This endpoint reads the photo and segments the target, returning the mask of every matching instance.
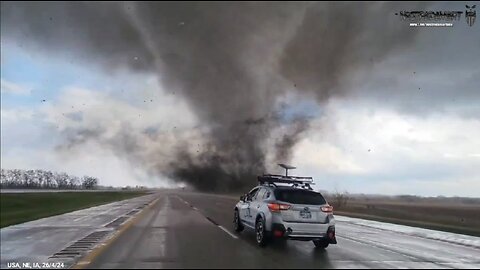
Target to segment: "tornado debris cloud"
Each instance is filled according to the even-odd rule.
[[[412,42],[416,35],[389,20],[379,24],[378,19],[388,17],[398,9],[394,4],[376,3],[250,3],[188,3],[116,2],[112,3],[62,2],[39,3],[35,2],[1,2],[2,38],[19,41],[25,47],[53,56],[58,53],[72,55],[81,61],[104,68],[107,74],[116,69],[127,69],[132,72],[153,74],[164,88],[179,94],[193,111],[202,129],[203,142],[201,147],[195,148],[184,138],[178,137],[169,155],[161,155],[154,149],[166,147],[162,137],[150,132],[147,140],[127,126],[106,139],[103,128],[97,126],[70,128],[63,133],[66,142],[59,149],[69,149],[93,140],[99,142],[133,163],[140,164],[150,173],[165,176],[179,182],[186,183],[202,190],[238,190],[256,182],[255,176],[266,171],[268,155],[273,156],[274,162],[289,162],[296,144],[308,128],[311,117],[298,112],[293,118],[287,117],[278,101],[288,93],[314,98],[320,107],[333,97],[341,97],[349,94],[350,88],[348,76],[357,69],[369,69],[373,61],[379,61],[389,53]]]

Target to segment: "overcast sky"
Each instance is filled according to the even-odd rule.
[[[384,9],[391,11],[418,9],[418,5],[394,6],[390,4],[359,8],[369,18],[360,35],[353,39],[333,33],[354,26],[342,25],[342,14],[355,14],[355,9],[343,13],[349,6],[326,6],[305,3],[303,8],[283,7],[268,20],[245,16],[238,19],[258,23],[258,28],[250,31],[261,34],[236,36],[235,45],[226,48],[240,50],[241,67],[253,67],[240,75],[254,78],[247,84],[253,88],[243,94],[223,93],[218,88],[208,94],[208,102],[194,100],[204,98],[182,89],[213,85],[202,81],[206,69],[215,70],[224,77],[234,73],[223,73],[221,55],[232,56],[220,47],[213,49],[198,49],[207,46],[200,41],[183,45],[190,36],[172,36],[173,41],[163,43],[166,36],[154,36],[155,40],[134,43],[134,34],[116,35],[116,24],[99,25],[105,36],[84,28],[93,26],[77,18],[72,22],[55,12],[69,11],[66,7],[36,5],[33,9],[37,17],[29,15],[30,7],[2,2],[1,35],[1,168],[48,169],[80,176],[89,175],[98,177],[103,185],[123,185],[176,186],[178,182],[158,172],[177,160],[175,150],[179,143],[189,142],[192,152],[212,151],[202,146],[216,133],[215,125],[223,125],[239,114],[254,118],[271,112],[258,107],[269,102],[283,105],[282,123],[289,123],[288,118],[297,115],[308,117],[309,124],[291,149],[291,164],[298,167],[295,173],[314,176],[318,188],[359,193],[463,196],[480,197],[480,21],[469,27],[463,17],[450,28],[411,28],[392,13],[383,14]],[[150,45],[155,46],[180,46],[179,52],[201,60],[178,64],[161,50],[140,48],[138,44]],[[272,172],[280,172],[274,166],[278,161],[273,150],[273,134],[260,144],[266,148],[266,168]],[[132,25],[142,25],[132,32],[144,37],[157,26],[129,14]],[[428,10],[465,10],[465,2],[430,4]],[[218,110],[204,109],[230,96],[229,108]],[[186,27],[196,21],[185,19],[183,10],[175,19],[175,26]],[[326,10],[334,12],[332,21],[311,19]],[[317,24],[324,36],[312,39],[309,29]],[[276,135],[286,133],[290,126],[281,124],[274,127]],[[93,4],[82,12],[97,10],[100,15],[104,7]],[[182,71],[189,72],[188,78],[169,74]],[[28,20],[45,22],[42,26],[28,24]],[[270,93],[271,84],[284,90]],[[207,7],[203,7],[211,17],[217,15]],[[328,65],[316,65],[323,60],[333,62]],[[124,46],[106,45],[110,43],[129,43]],[[95,44],[77,39],[95,39]],[[202,50],[208,51],[209,57],[201,56]],[[225,85],[238,83],[229,78]],[[70,33],[63,28],[70,22]],[[150,163],[152,157],[163,162]]]

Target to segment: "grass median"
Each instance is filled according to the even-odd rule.
[[[70,212],[91,207],[122,200],[144,195],[148,193],[142,191],[121,191],[117,192],[68,192],[36,193],[2,193],[0,196],[0,228],[12,225],[47,217]]]

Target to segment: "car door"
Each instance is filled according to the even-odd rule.
[[[253,224],[255,223],[255,219],[257,215],[259,212],[259,208],[260,208],[263,201],[263,197],[266,191],[266,189],[264,188],[259,188],[259,190],[256,194],[249,206],[250,211],[251,224]]]
[[[259,189],[259,187],[255,187],[257,188],[252,189],[245,197],[243,202],[241,202],[239,211],[240,217],[243,223],[249,226],[253,226],[250,209],[250,205],[252,202],[253,196],[254,198]]]

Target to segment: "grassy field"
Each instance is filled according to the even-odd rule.
[[[335,207],[335,200],[329,200],[335,208],[334,212],[339,215],[361,218],[404,225],[405,225],[470,235],[476,236],[480,236],[480,205],[476,204],[446,203],[441,202],[423,201],[408,202],[398,199],[393,198],[389,199],[360,199],[350,199],[346,206]]]
[[[91,207],[111,202],[122,200],[147,194],[146,192],[132,191],[118,192],[72,192],[50,193],[8,193],[0,195],[0,227],[2,228],[7,226],[21,223],[41,218],[65,213],[77,210]]]

